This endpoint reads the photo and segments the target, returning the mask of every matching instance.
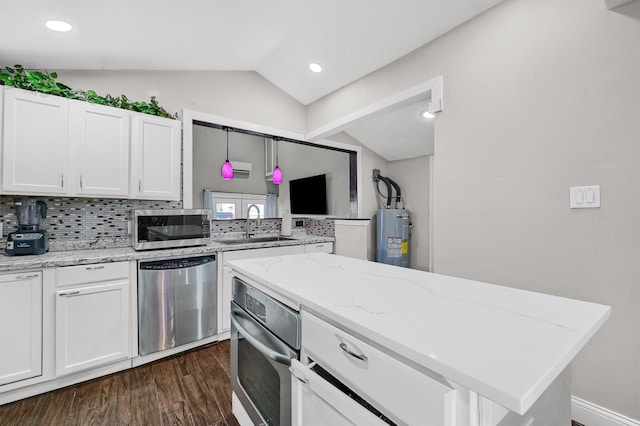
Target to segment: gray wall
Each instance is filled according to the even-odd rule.
[[[410,211],[412,223],[410,245],[410,262],[411,268],[425,270],[429,270],[429,186],[430,182],[429,169],[429,156],[423,156],[419,158],[390,162],[387,168],[388,172],[386,176],[390,177],[400,186],[406,207]]]
[[[290,209],[289,184],[290,180],[322,174],[326,174],[328,216],[348,218],[349,214],[350,195],[349,190],[349,153],[286,142],[279,142],[279,165],[283,172],[283,182],[279,185],[278,208],[278,216],[282,216],[285,211]]]
[[[606,9],[603,0],[509,0],[405,57],[308,107],[307,128],[315,128],[366,104],[437,75],[444,75],[444,111],[436,118],[434,186],[435,198],[435,272],[612,305],[611,319],[573,362],[573,395],[636,419],[640,417],[640,221],[640,54],[640,1],[612,12]],[[569,210],[568,187],[595,184],[602,186],[602,208],[590,210]]]
[[[193,208],[203,208],[203,189],[212,189],[219,192],[229,192],[253,194],[265,194],[269,192],[275,192],[274,188],[268,187],[265,175],[264,138],[236,132],[229,132],[229,157],[231,162],[238,161],[252,163],[252,172],[248,178],[239,178],[237,172],[232,180],[226,181],[221,176],[221,168],[226,158],[226,132],[219,129],[193,125]]]

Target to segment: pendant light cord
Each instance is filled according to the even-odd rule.
[[[226,128],[226,160],[228,163],[229,159],[229,128]]]

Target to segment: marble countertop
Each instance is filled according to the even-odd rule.
[[[385,349],[438,374],[519,414],[524,414],[600,328],[610,315],[610,307],[602,305],[447,276],[321,253],[305,254],[230,261],[233,269],[269,291],[283,296],[317,313],[348,331],[353,331]]]
[[[165,249],[141,251],[135,251],[131,247],[109,248],[51,251],[42,255],[0,256],[0,271],[12,271],[76,265],[163,258],[178,256],[187,256],[219,252],[294,245],[333,242],[335,238],[322,236],[306,235],[296,235],[287,240],[268,242],[252,242],[237,244],[227,244],[219,241],[223,240],[212,241],[209,245],[171,249]],[[237,236],[230,234],[230,239]]]

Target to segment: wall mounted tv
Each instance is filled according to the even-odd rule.
[[[289,181],[291,212],[293,214],[313,214],[324,215],[328,214],[326,186],[326,174],[302,178]]]

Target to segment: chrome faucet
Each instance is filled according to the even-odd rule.
[[[255,204],[250,204],[248,207],[247,211],[247,215],[246,232],[245,238],[250,238],[250,212],[252,208],[255,208],[257,212],[258,217],[257,222],[257,226],[260,226],[261,223],[260,218],[260,208]]]

